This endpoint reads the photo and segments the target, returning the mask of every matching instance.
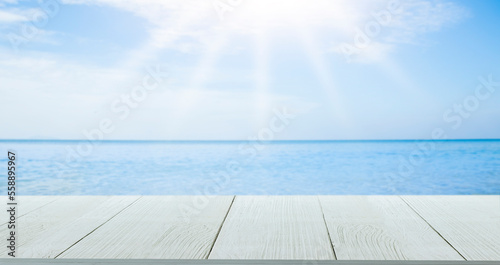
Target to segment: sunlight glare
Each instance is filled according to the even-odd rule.
[[[339,24],[335,21],[343,20],[350,15],[347,10],[345,1],[341,0],[337,1],[317,0],[254,0],[245,2],[238,7],[238,13],[234,17],[237,21],[262,29],[282,28],[291,27],[297,24],[312,24],[323,23],[326,21],[336,22],[333,24]]]

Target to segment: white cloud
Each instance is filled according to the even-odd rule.
[[[342,43],[354,44],[358,29],[364,32],[366,24],[376,20],[373,14],[388,10],[393,3],[400,6],[398,12],[392,15],[390,23],[381,26],[381,33],[370,37],[372,45],[359,53],[360,57],[359,62],[376,61],[375,58],[382,59],[401,43],[409,43],[418,44],[425,33],[438,30],[458,22],[468,15],[468,11],[457,3],[446,0],[410,0],[406,1],[382,0],[339,1],[317,0],[290,1],[286,0],[261,0],[243,1],[224,13],[224,20],[220,22],[218,14],[213,5],[214,1],[186,0],[182,1],[172,0],[132,0],[128,1],[112,0],[63,0],[68,4],[81,4],[106,5],[125,10],[150,22],[151,45],[159,49],[165,48],[178,50],[184,52],[204,52],[216,36],[221,34],[228,39],[238,39],[238,36],[252,34],[264,30],[268,31],[277,30],[295,35],[299,26],[322,35],[316,37],[331,45],[327,50],[339,51],[338,46]]]
[[[9,5],[16,4],[19,2],[16,0],[0,0],[0,7],[7,5],[5,4],[11,4]]]
[[[343,49],[347,48],[342,44],[338,45],[331,49],[331,51],[341,54],[343,54],[345,59],[349,62],[368,64],[380,62],[385,60],[388,55],[394,48],[394,44],[382,43],[383,42],[372,41],[371,43],[362,48],[358,48],[354,47],[356,50],[351,54],[345,54]]]
[[[0,122],[4,124],[11,124],[10,130],[3,132],[2,138],[82,138],[81,130],[94,127],[108,109],[111,101],[123,93],[129,93],[133,87],[140,84],[145,73],[128,71],[124,69],[115,69],[75,63],[47,53],[25,51],[15,54],[7,50],[0,49],[0,92],[0,110],[9,115],[0,115]]]
[[[20,91],[42,91],[48,94],[71,95],[81,95],[111,93],[118,91],[124,87],[115,84],[126,84],[126,81],[135,80],[140,80],[137,73],[131,72],[124,69],[117,69],[100,67],[92,65],[84,65],[69,61],[57,56],[46,53],[25,51],[21,53],[14,54],[7,50],[0,49],[0,82],[2,86],[0,90],[3,93],[16,93]]]
[[[341,42],[352,40],[356,27],[362,28],[366,22],[373,19],[372,12],[385,9],[389,1],[328,1],[324,0],[308,1],[269,1],[245,0],[230,13],[224,21],[220,21],[212,5],[213,1],[178,0],[93,0],[89,1],[63,0],[65,4],[107,5],[127,11],[148,21],[149,41],[146,46],[156,51],[162,49],[174,49],[187,53],[198,52],[206,55],[207,48],[214,44],[214,36],[221,35],[229,39],[251,35],[260,30],[284,31],[288,34],[296,34],[299,25],[319,35],[315,36],[338,52]],[[0,49],[1,110],[14,109],[22,106],[21,110],[12,115],[0,117],[1,124],[19,124],[10,132],[18,138],[34,136],[23,123],[34,123],[33,128],[44,128],[45,124],[54,123],[51,137],[79,138],[82,127],[95,126],[91,121],[98,120],[107,109],[111,100],[118,94],[130,91],[134,84],[141,80],[141,73],[133,72],[127,68],[110,68],[87,64],[79,64],[55,55],[25,51],[14,55]],[[218,135],[248,135],[248,120],[253,120],[258,96],[249,91],[236,91],[199,90],[202,84],[195,88],[177,88],[151,98],[146,106],[138,111],[118,137],[131,138],[140,134],[134,130],[147,130],[154,123],[158,129],[153,133],[144,133],[152,138],[182,138],[197,137],[196,133],[206,129],[210,137]],[[439,30],[458,21],[467,15],[467,11],[455,3],[443,1],[417,0],[404,3],[402,10],[379,36],[372,37],[370,43],[361,49],[353,61],[359,63],[371,63],[383,61],[400,43],[416,43],[420,36],[427,32]],[[287,106],[298,112],[306,112],[317,105],[297,98],[273,94],[261,96],[268,98],[269,107]],[[1,10],[0,22],[11,23],[25,22],[29,9],[18,12]],[[145,65],[145,59],[155,58],[153,53],[143,56],[149,50],[141,48],[123,56],[133,62],[131,54],[137,53],[138,65]],[[192,100],[194,105],[188,113],[180,113],[186,110],[182,105]],[[169,119],[176,119],[186,124],[172,125]],[[225,52],[234,52],[236,44]],[[183,137],[186,131],[194,135]],[[41,35],[60,34],[47,32]],[[207,62],[206,68],[213,67]],[[291,19],[294,23],[286,23]],[[88,126],[86,120],[91,120]]]
[[[27,21],[28,19],[25,17],[16,13],[3,10],[0,10],[0,23],[10,23]]]
[[[45,29],[48,22],[52,19],[53,13],[47,13],[41,6],[37,7],[25,7],[18,5],[9,5],[9,6],[0,11],[0,29],[5,33],[0,36],[0,40],[5,41],[10,44],[11,48],[15,50],[19,50],[29,43],[39,43],[55,45],[60,44],[58,40],[59,32],[49,30]],[[3,1],[12,4],[16,4],[18,1]],[[4,4],[0,2],[0,7]]]
[[[122,139],[129,139],[137,135],[145,135],[144,128],[151,128],[151,124],[155,124],[154,130],[148,129],[147,138],[152,139],[218,139],[225,138],[244,139],[260,129],[267,124],[274,114],[273,110],[280,110],[284,107],[291,113],[301,116],[318,107],[316,104],[297,97],[278,94],[269,94],[265,96],[269,99],[269,106],[264,110],[257,110],[255,101],[259,97],[254,92],[245,90],[237,90],[227,91],[178,88],[155,91],[155,97],[148,98],[146,103],[136,110],[127,120],[120,124],[120,130],[113,136]],[[262,111],[266,114],[263,120],[255,123],[255,116],[258,111]],[[186,109],[184,104],[195,103],[193,108]]]
[[[73,0],[63,0],[64,5],[65,4],[105,5],[123,10],[142,18],[150,23],[148,28],[151,38],[151,45],[160,48],[172,48],[187,52],[195,50],[202,44],[207,42],[205,36],[213,34],[213,22],[216,21],[216,14],[212,6],[212,1],[182,0],[184,1],[170,0],[133,0],[129,1],[113,0],[93,0],[89,1]]]
[[[372,10],[362,9],[365,14],[361,22],[355,25],[351,25],[352,29],[348,37],[341,42],[336,43],[331,50],[345,56],[349,61],[362,63],[377,62],[383,59],[401,44],[412,44],[416,45],[426,43],[423,39],[426,33],[434,31],[438,31],[443,28],[454,24],[469,16],[468,10],[456,3],[443,0],[413,0],[411,1],[393,1],[398,8],[394,11],[391,10],[389,2],[384,1],[386,5],[380,5]],[[384,14],[389,14],[388,18],[380,16],[378,20],[375,14]]]
[[[81,131],[95,128],[103,118],[111,118],[118,127],[115,134],[106,135],[107,139],[133,139],[140,135],[149,139],[182,139],[191,138],[195,139],[225,137],[229,135],[244,137],[257,128],[252,122],[256,111],[254,100],[259,97],[251,91],[241,89],[229,90],[214,90],[192,89],[188,87],[171,87],[167,85],[151,92],[153,96],[148,97],[138,108],[132,111],[130,117],[123,121],[119,120],[116,113],[111,113],[111,103],[119,98],[121,94],[129,94],[135,86],[141,83],[143,75],[122,70],[75,64],[56,57],[41,53],[30,53],[23,55],[12,56],[0,49],[0,57],[6,58],[0,62],[0,104],[2,112],[11,114],[0,116],[0,124],[11,124],[9,131],[3,132],[2,138],[84,138]],[[269,105],[266,113],[272,114],[272,108],[286,107],[295,113],[304,113],[315,107],[315,104],[296,97],[269,93]],[[193,103],[192,108],[184,108],[189,101]]]
[[[418,35],[434,31],[438,31],[443,28],[454,24],[469,16],[468,10],[461,6],[453,2],[441,1],[427,1],[415,0],[402,3],[402,11],[389,26],[389,27],[393,29],[392,36],[388,36],[386,40],[393,42],[402,42],[413,43]]]

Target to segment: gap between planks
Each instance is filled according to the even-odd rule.
[[[418,213],[414,207],[413,207],[405,200],[400,196],[398,196],[405,204],[417,214],[420,218],[426,222],[429,227],[430,227],[452,248],[465,260],[467,261],[467,258],[463,255],[438,231],[419,213]]]
[[[140,196],[140,197],[133,201],[133,202],[126,206],[114,215],[107,220],[101,224],[84,236],[74,243],[57,255],[53,258],[55,259],[57,258],[65,252],[77,244],[82,240],[93,233],[94,232],[101,227],[120,214],[126,209],[133,205],[135,203],[143,197],[144,196]]]
[[[208,253],[208,254],[205,259],[208,259],[218,238],[220,233],[229,213],[230,212],[233,205],[234,201],[236,197],[236,195],[234,195],[232,199],[231,203],[221,224],[215,237],[211,247]]]
[[[433,261],[429,260],[423,261],[399,261],[389,260],[385,261],[375,260],[367,260],[363,261],[359,260],[285,260],[206,260],[202,259],[196,260],[179,260],[165,259],[161,260],[155,259],[55,259],[40,259],[36,258],[32,259],[20,258],[0,258],[0,264],[17,265],[43,265],[47,264],[70,265],[121,265],[128,264],[133,265],[137,264],[152,265],[304,265],[308,264],[323,265],[499,265],[500,261]]]
[[[323,207],[319,198],[319,196],[316,196],[319,204],[323,219],[325,227],[326,227],[327,232],[333,254],[335,260],[338,260],[335,250],[335,248],[333,242],[331,238],[331,236],[326,220],[325,215],[323,209]]]

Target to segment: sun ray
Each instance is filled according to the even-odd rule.
[[[268,52],[267,35],[265,31],[261,30],[262,31],[257,32],[254,40],[255,42],[255,66],[254,70],[255,78],[255,88],[254,92],[255,100],[255,119],[254,124],[259,128],[264,126],[265,121],[267,113],[270,109],[269,94],[269,63]]]
[[[226,33],[221,33],[215,37],[213,41],[211,41],[195,69],[190,82],[187,87],[187,91],[183,91],[179,99],[176,100],[176,104],[173,107],[176,111],[173,116],[169,120],[170,128],[169,128],[172,135],[177,135],[177,133],[183,129],[185,125],[189,123],[193,108],[199,101],[202,95],[198,92],[203,89],[203,85],[212,77],[213,66],[218,58],[220,52],[227,42]]]
[[[150,37],[141,47],[130,52],[125,56],[126,60],[120,63],[122,69],[128,69],[135,70],[144,68],[147,63],[155,60],[159,52],[165,49],[170,44],[178,40],[182,36],[179,34],[172,34],[169,39],[162,39],[166,33],[166,31],[175,32],[182,32],[189,28],[192,24],[196,22],[196,13],[193,12],[188,15],[179,17],[172,23],[162,25],[150,31]]]
[[[331,103],[330,108],[332,113],[332,117],[338,122],[345,126],[348,126],[349,121],[346,115],[342,99],[339,93],[331,74],[332,72],[329,68],[323,56],[320,52],[321,50],[319,46],[305,27],[301,25],[297,25],[299,36],[304,46],[306,52],[313,66],[325,93]]]
[[[140,47],[130,51],[124,57],[125,59],[117,64],[117,69],[126,72],[143,72],[149,66],[163,65],[163,63],[157,59],[160,53],[182,37],[182,34],[171,34],[166,38],[163,34],[187,31],[199,22],[199,14],[196,12],[189,12],[168,23],[162,25],[158,25],[150,31],[150,36]],[[210,77],[210,73],[214,63],[218,57],[219,52],[225,44],[227,32],[225,32],[213,38],[213,41],[210,42],[198,63],[193,69],[193,73],[190,78],[191,82],[186,86],[186,90],[179,93],[173,93],[180,97],[174,101],[177,103],[169,108],[176,111],[172,113],[164,113],[164,120],[167,120],[169,132],[175,135],[183,128],[182,124],[187,122],[189,119],[190,112],[195,104],[200,100],[200,94],[196,93]],[[207,13],[213,10],[207,9]],[[131,89],[128,86],[123,89]]]
[[[382,72],[395,83],[397,84],[400,89],[404,89],[407,93],[411,94],[415,97],[418,97],[424,99],[428,102],[428,100],[434,100],[431,94],[426,92],[426,90],[420,88],[407,73],[404,69],[393,60],[391,58],[385,57],[385,58],[377,62],[377,65]]]

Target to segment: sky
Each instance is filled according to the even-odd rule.
[[[115,140],[314,140],[385,139],[467,139],[500,138],[500,2],[495,0],[467,1],[431,0],[361,0],[357,1],[297,0],[126,0],[52,0],[32,1],[0,0],[0,139],[92,139]]]

